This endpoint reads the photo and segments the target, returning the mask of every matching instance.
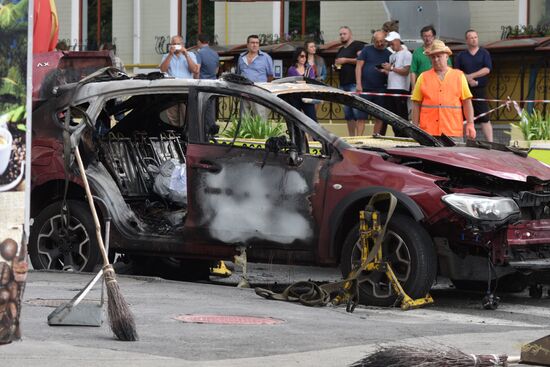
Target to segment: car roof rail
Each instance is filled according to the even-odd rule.
[[[156,80],[165,78],[165,74],[163,72],[155,71],[153,72],[145,73],[141,73],[134,76],[133,79],[142,80]]]
[[[130,78],[126,73],[117,68],[113,67],[104,67],[78,81],[79,86],[80,85],[95,82],[101,82],[119,80],[125,80]]]
[[[221,75],[221,79],[225,81],[230,82],[237,84],[248,85],[254,85],[254,82],[245,77],[244,76],[232,73],[224,73]]]
[[[307,84],[317,85],[324,86],[331,86],[319,80],[318,80],[301,76],[290,76],[292,77],[287,77],[279,79],[274,80],[271,82],[275,84],[290,83],[304,82]]]

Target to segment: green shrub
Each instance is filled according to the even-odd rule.
[[[543,116],[543,115],[540,111],[534,110],[531,114],[524,110],[522,113],[519,124],[520,129],[523,135],[524,139],[529,141],[534,140],[550,140],[550,115]]]
[[[261,117],[256,115],[249,115],[247,114],[242,116],[241,123],[237,137],[237,138],[252,139],[265,139],[276,136],[280,136],[285,134],[285,125],[280,122],[270,122],[265,120]],[[234,138],[237,132],[238,122],[238,117],[234,117],[231,121],[227,128],[223,130],[220,134],[223,137],[230,138]]]

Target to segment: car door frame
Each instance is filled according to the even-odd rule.
[[[313,254],[317,252],[320,222],[322,218],[322,211],[328,178],[328,174],[334,155],[322,157],[303,155],[303,157],[312,161],[317,159],[317,164],[309,162],[308,169],[312,169],[310,181],[306,180],[310,191],[307,196],[309,214],[308,221],[312,224],[311,235],[295,241],[266,239],[261,233],[258,237],[232,238],[228,241],[224,241],[222,236],[214,236],[212,228],[203,222],[208,215],[201,211],[198,202],[193,186],[204,185],[202,181],[195,179],[200,176],[196,174],[197,166],[205,162],[194,162],[201,157],[195,156],[197,149],[205,149],[214,145],[207,141],[205,130],[205,98],[209,98],[211,94],[225,95],[237,98],[241,97],[248,100],[259,103],[281,114],[288,124],[293,124],[303,132],[315,133],[307,128],[307,124],[300,123],[300,119],[308,118],[290,105],[286,108],[287,103],[268,92],[265,99],[246,91],[227,88],[212,88],[199,86],[190,90],[189,95],[190,102],[189,115],[189,121],[193,121],[189,127],[188,155],[187,160],[189,190],[188,191],[189,205],[186,223],[186,231],[193,234],[194,240],[206,243],[240,244],[291,249],[308,250]],[[227,150],[237,150],[242,149],[236,146],[222,145]],[[287,164],[284,169],[289,172],[297,172]],[[330,144],[323,137],[319,137],[326,145]],[[296,197],[301,198],[307,193],[301,193]],[[207,171],[209,167],[199,167]],[[290,137],[294,140],[294,134]],[[310,166],[316,166],[313,170]],[[214,166],[213,170],[219,169]]]

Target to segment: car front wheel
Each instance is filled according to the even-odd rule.
[[[64,217],[61,212],[63,202],[56,202],[44,208],[35,218],[31,228],[29,242],[29,254],[34,269],[68,270],[90,272],[99,263],[100,257],[98,245],[95,233],[95,225],[88,206],[82,202],[69,200],[67,202],[69,217],[68,223],[64,224]]]
[[[430,289],[436,277],[437,267],[436,253],[430,237],[423,227],[408,216],[396,214],[390,220],[382,245],[383,259],[391,264],[394,273],[408,295],[414,299],[426,296]],[[362,280],[359,287],[360,295],[360,303],[367,305],[380,306],[392,306],[396,301],[397,297],[386,274],[381,272],[366,272],[362,274]],[[355,225],[347,236],[343,246],[340,265],[343,276],[347,277],[352,269],[360,265],[361,257],[361,247],[359,239],[359,225]]]

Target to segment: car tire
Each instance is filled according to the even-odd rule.
[[[426,296],[435,280],[437,272],[437,259],[435,249],[430,237],[423,227],[411,218],[400,214],[394,214],[389,223],[383,243],[383,257],[389,260],[393,270],[407,294],[414,299]],[[377,306],[391,306],[395,304],[397,296],[385,274],[377,272],[364,273],[367,277],[365,282],[361,282],[359,289],[360,293],[359,298],[361,304]],[[340,267],[344,278],[348,276],[352,269],[352,263],[355,267],[360,263],[361,250],[357,245],[359,241],[359,223],[348,233],[342,249]]]
[[[68,200],[67,204],[71,219],[68,233],[61,228],[62,220],[61,214],[62,202],[56,202],[44,208],[34,219],[30,232],[28,249],[32,265],[34,269],[68,270],[84,272],[92,272],[101,259],[95,231],[95,224],[87,204],[79,201]]]

